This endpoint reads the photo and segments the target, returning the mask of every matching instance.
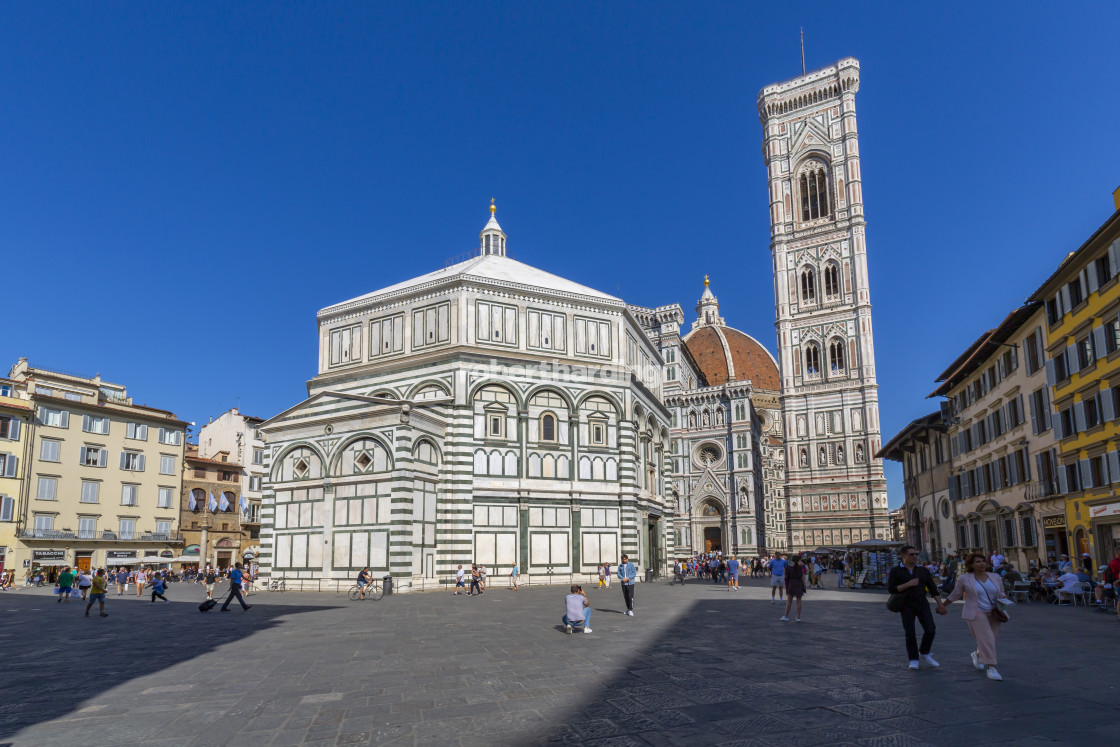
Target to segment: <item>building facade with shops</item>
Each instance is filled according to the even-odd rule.
[[[25,494],[24,486],[30,451],[31,431],[35,410],[27,400],[21,400],[16,396],[17,382],[6,378],[0,378],[0,571],[16,569],[18,573],[30,559],[17,551],[17,519],[21,515]]]
[[[200,456],[214,458],[223,452],[228,459],[241,465],[240,494],[237,504],[238,519],[243,536],[241,560],[253,561],[259,553],[261,505],[265,472],[265,443],[259,427],[263,419],[246,415],[234,407],[200,428],[197,439]]]
[[[1035,302],[1011,311],[998,326],[980,335],[938,378],[939,386],[929,397],[945,397],[943,413],[947,427],[952,468],[947,483],[954,524],[953,536],[957,550],[982,552],[989,555],[998,551],[1020,568],[1036,567],[1047,559],[1045,536],[1038,529],[1053,509],[1051,477],[1055,458],[1045,375],[1045,329],[1042,306]]]
[[[242,524],[242,465],[232,460],[229,452],[219,451],[209,457],[200,456],[198,445],[188,444],[185,452],[179,517],[184,545],[182,556],[185,562],[224,568],[245,560],[244,554],[250,550],[247,533]]]
[[[34,409],[25,431],[27,454],[20,496],[15,509],[15,541],[7,559],[26,567],[53,567],[64,564],[84,569],[104,566],[115,558],[176,557],[181,547],[176,498],[180,494],[185,424],[169,411],[135,404],[123,385],[32,366],[22,357],[9,372],[12,396]]]
[[[949,484],[952,468],[949,439],[942,414],[939,410],[913,421],[886,443],[880,452],[879,457],[901,463],[903,470],[904,506],[891,514],[893,522],[897,524],[897,535],[894,539],[907,542],[919,549],[923,561],[933,560],[939,561],[959,549],[954,518],[955,507],[950,499]]]
[[[1120,549],[1120,390],[1120,189],[1113,195],[1115,211],[1075,252],[1069,255],[1033,295],[1030,301],[1044,305],[1047,331],[1046,372],[1052,406],[1052,419],[1057,455],[1054,476],[1058,494],[1064,498],[1061,512],[1046,517],[1045,527],[1071,556],[1088,557],[1095,566],[1112,560]]]

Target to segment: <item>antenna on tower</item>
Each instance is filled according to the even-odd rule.
[[[802,71],[802,76],[804,76],[806,72],[805,64],[804,43],[804,34],[803,27],[801,27],[800,34],[801,59]]]

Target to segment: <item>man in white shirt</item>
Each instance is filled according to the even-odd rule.
[[[454,594],[456,595],[461,594],[459,590],[465,586],[464,579],[465,572],[461,563],[458,567],[456,575],[456,582]]]
[[[565,614],[562,619],[566,634],[571,634],[573,629],[582,627],[585,634],[593,633],[589,625],[590,619],[590,602],[581,586],[573,584],[570,588],[571,593],[565,597]]]
[[[1057,581],[1062,585],[1062,592],[1081,593],[1081,581],[1077,575],[1070,570],[1065,573],[1058,577]]]
[[[990,560],[992,566],[992,570],[998,572],[1006,560],[1004,555],[997,551],[991,555]]]

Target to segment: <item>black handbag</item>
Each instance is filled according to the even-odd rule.
[[[903,595],[898,593],[894,593],[889,595],[886,605],[887,610],[894,613],[899,613],[903,607]]]

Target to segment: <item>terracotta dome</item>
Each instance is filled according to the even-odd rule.
[[[780,387],[780,378],[776,361],[762,345],[747,334],[726,326],[709,325],[696,328],[683,339],[684,344],[704,376],[709,386],[718,386],[733,380],[750,380],[756,388],[778,391]]]

